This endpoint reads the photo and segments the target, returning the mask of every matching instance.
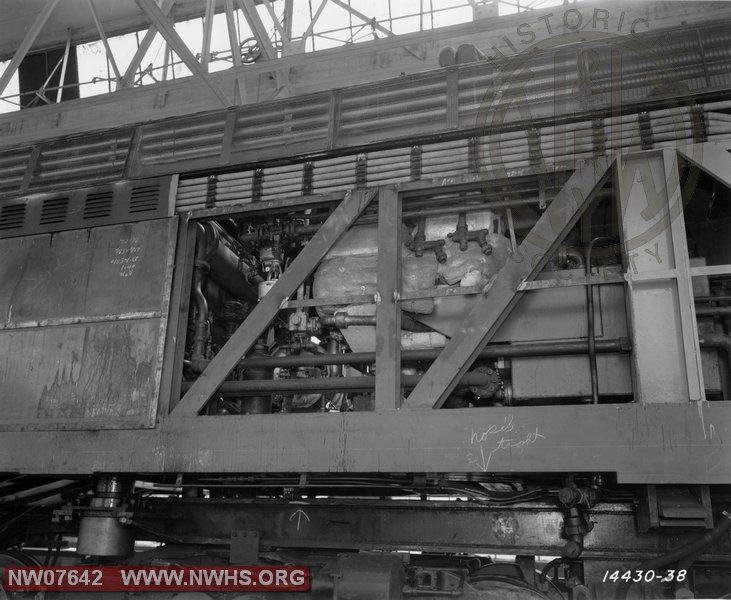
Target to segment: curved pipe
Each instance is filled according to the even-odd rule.
[[[210,333],[210,315],[208,303],[203,291],[203,285],[209,269],[208,264],[205,260],[206,253],[204,244],[205,232],[204,226],[199,223],[197,227],[198,235],[193,278],[192,295],[197,311],[194,329],[193,346],[191,357],[191,367],[198,372],[204,370],[207,363],[205,355],[205,349]]]
[[[641,564],[639,568],[646,570],[660,569],[686,559],[691,556],[699,553],[704,549],[717,541],[727,533],[731,527],[731,506],[722,512],[721,518],[713,530],[694,541],[679,548],[674,551]]]
[[[258,298],[257,282],[262,279],[258,275],[251,278],[253,284],[249,282],[239,268],[239,256],[226,245],[237,244],[222,227],[213,222],[198,224],[198,235],[196,253],[196,261],[201,261],[207,264],[209,268],[209,276],[224,289],[237,298],[257,302]]]

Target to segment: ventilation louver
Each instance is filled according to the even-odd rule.
[[[83,217],[85,220],[102,218],[110,216],[112,212],[113,200],[113,191],[110,189],[98,192],[90,193],[86,198],[84,206]]]
[[[23,227],[25,222],[26,204],[24,203],[15,203],[11,204],[7,204],[0,209],[0,230],[5,230],[18,229]]]
[[[129,213],[133,214],[158,210],[160,188],[159,184],[149,184],[151,185],[137,186],[132,189],[129,207]]]
[[[7,238],[126,223],[172,216],[173,209],[171,204],[172,186],[177,183],[177,178],[164,177],[144,180],[122,181],[109,185],[98,185],[91,188],[30,195],[5,201],[5,205],[0,205],[0,238]]]
[[[49,225],[62,223],[66,220],[68,212],[70,198],[67,196],[65,197],[45,198],[42,204],[41,213],[39,223],[42,225]]]

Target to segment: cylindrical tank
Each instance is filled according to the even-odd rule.
[[[96,481],[89,511],[81,519],[77,543],[77,553],[81,555],[106,556],[125,556],[131,554],[134,549],[134,537],[132,529],[122,524],[118,518],[113,516],[108,516],[109,510],[118,507],[123,501],[129,490],[129,482],[116,477],[100,477]]]

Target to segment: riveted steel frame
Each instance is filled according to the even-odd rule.
[[[702,369],[693,296],[691,268],[688,256],[677,155],[676,151],[665,150],[647,152],[619,157],[616,167],[616,187],[621,217],[623,253],[627,267],[625,296],[634,345],[632,357],[635,399],[640,402],[681,402],[705,400]]]
[[[232,531],[259,531],[261,545],[279,548],[324,548],[342,550],[412,550],[426,552],[470,552],[510,554],[560,554],[565,542],[562,538],[563,514],[552,504],[489,506],[475,502],[423,502],[360,500],[312,500],[296,505],[274,501],[217,500],[188,498],[178,500],[154,499],[135,514],[135,520],[144,525],[146,531],[157,531],[168,539],[186,538],[193,542],[228,545]],[[587,513],[596,526],[585,539],[582,558],[616,558],[619,551],[627,561],[630,551],[637,558],[664,554],[676,548],[684,539],[683,533],[660,537],[640,534],[636,532],[634,511],[627,505],[606,503]],[[726,539],[706,550],[706,557],[722,560],[731,547],[731,542]],[[201,539],[190,538],[191,531],[205,532]],[[176,514],[178,519],[159,519],[160,514]]]
[[[713,402],[579,406],[537,406],[443,410],[395,410],[399,397],[391,395],[377,403],[377,410],[365,412],[285,415],[197,416],[197,410],[216,386],[209,377],[204,379],[207,388],[185,412],[160,415],[158,426],[151,430],[81,431],[6,432],[0,439],[0,471],[49,474],[128,473],[247,473],[357,473],[471,473],[478,476],[505,473],[613,472],[620,483],[688,484],[727,483],[731,478],[731,464],[727,459],[731,437],[731,402]],[[397,186],[396,191],[383,191],[383,198],[413,197],[434,189],[451,191],[479,187],[479,178],[428,183],[423,181]],[[297,207],[297,198],[280,203],[270,202],[204,210],[191,215],[192,220]],[[518,448],[508,447],[492,434],[506,423],[512,423],[518,442],[532,438]],[[344,196],[300,198],[302,205],[337,204]],[[570,196],[566,224],[586,198]],[[351,224],[372,191],[351,203]],[[181,243],[179,252],[190,254],[191,242]],[[307,268],[310,273],[319,261],[311,256]],[[169,368],[167,377],[180,377],[179,369]],[[329,246],[323,242],[316,253],[323,257]],[[266,311],[278,311],[282,303],[275,301]],[[185,271],[186,259],[181,255],[178,264]],[[384,378],[390,389],[396,387],[393,379]],[[597,185],[584,187],[588,195]],[[325,228],[328,239],[334,230]]]
[[[369,204],[376,194],[374,190],[355,190],[352,194],[348,194],[281,277],[252,311],[175,407],[173,413],[175,418],[198,413],[242,357],[254,344],[270,323],[282,306],[310,274],[339,238],[353,223]]]
[[[607,178],[613,160],[603,157],[594,161],[590,161],[576,170],[553,200],[514,255],[499,272],[490,288],[465,319],[460,328],[460,334],[453,337],[405,402],[404,408],[441,408],[461,376],[465,374],[476,357],[485,346],[523,294],[517,290],[521,282],[532,279],[540,272],[570,229],[575,224],[592,201]]]

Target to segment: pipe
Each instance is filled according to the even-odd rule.
[[[594,245],[600,242],[614,243],[616,240],[610,237],[596,237],[590,241],[586,251],[585,268],[585,272],[587,281],[586,290],[587,312],[588,346],[589,353],[592,399],[592,404],[599,404],[599,397],[598,378],[596,354],[596,339],[594,326],[595,314],[594,307],[593,286],[591,280],[592,271],[591,255]]]
[[[588,349],[587,341],[572,341],[570,342],[538,342],[503,345],[496,344],[487,346],[477,357],[484,359],[553,356],[586,354]],[[376,352],[359,352],[335,355],[329,354],[302,356],[292,355],[283,357],[249,358],[242,360],[239,364],[242,368],[263,367],[280,368],[306,366],[323,366],[335,364],[347,365],[360,364],[371,364],[376,362]],[[598,340],[595,345],[596,353],[627,353],[631,351],[631,346],[626,338]],[[442,348],[401,351],[401,363],[435,360],[441,352]]]
[[[712,295],[708,296],[698,296],[694,298],[695,303],[700,303],[720,301],[731,301],[731,295],[719,295],[715,296]]]
[[[207,364],[205,349],[210,333],[209,308],[207,300],[203,292],[203,283],[209,271],[208,263],[204,260],[205,254],[205,246],[203,241],[205,233],[202,224],[197,225],[199,237],[197,242],[192,291],[192,296],[197,309],[194,330],[193,345],[191,357],[191,366],[197,372],[202,372]]]
[[[315,392],[346,391],[366,391],[375,389],[375,377],[371,376],[356,377],[324,378],[307,378],[231,381],[224,382],[215,393],[225,396],[235,396],[248,395],[261,396],[262,394]],[[472,372],[462,377],[458,385],[464,387],[474,386],[481,387],[488,385],[491,381],[488,375],[478,372]],[[415,388],[422,376],[407,375],[401,377],[401,385],[405,388]],[[192,386],[192,382],[184,382],[182,386],[183,393]]]
[[[715,306],[706,306],[704,307],[697,307],[695,310],[697,317],[714,316],[727,316],[731,315],[731,306],[725,306],[721,307]]]
[[[694,541],[667,554],[648,561],[638,566],[643,570],[661,569],[684,559],[687,557],[697,553],[721,539],[731,528],[731,507],[729,507],[721,513],[723,514],[713,530]]]
[[[343,329],[354,326],[376,326],[376,316],[370,315],[350,315],[346,312],[337,312],[333,315],[320,317],[320,324],[324,326],[335,327],[339,329]],[[408,313],[402,311],[401,322],[401,329],[413,332],[429,332],[434,330],[418,321]]]
[[[338,312],[333,315],[320,317],[320,323],[325,326],[335,327],[342,329],[354,326],[372,326],[376,325],[376,317],[367,315],[350,315],[345,312]]]
[[[208,222],[198,225],[198,242],[199,246],[196,255],[196,260],[206,263],[209,268],[209,276],[224,289],[239,299],[244,299],[254,302],[258,302],[258,292],[255,279],[251,279],[255,284],[250,283],[239,269],[239,256],[227,246],[226,242],[230,245],[237,244],[219,225],[213,222]]]

